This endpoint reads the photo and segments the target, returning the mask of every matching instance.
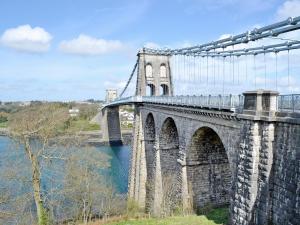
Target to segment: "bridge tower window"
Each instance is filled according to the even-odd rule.
[[[146,77],[153,77],[153,72],[152,65],[151,64],[147,64],[146,67]]]
[[[202,127],[196,131],[192,137],[191,143],[187,152],[187,156],[186,160],[187,164],[187,169],[188,181],[191,188],[190,192],[192,196],[190,196],[193,201],[193,205],[196,211],[199,209],[208,205],[217,206],[228,204],[230,199],[229,193],[231,186],[231,172],[227,155],[223,144],[217,133],[212,129],[208,127]]]
[[[167,77],[167,71],[166,66],[167,65],[163,64],[160,66],[160,77],[165,78]]]
[[[160,91],[161,95],[165,96],[169,95],[169,89],[168,85],[164,84],[163,83],[160,87]]]
[[[146,88],[146,96],[154,96],[155,94],[155,85],[153,84],[148,84]]]

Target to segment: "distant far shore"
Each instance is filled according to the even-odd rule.
[[[102,131],[100,130],[95,130],[93,131],[83,131],[79,133],[82,135],[88,137],[87,142],[94,145],[108,145],[109,143],[104,142],[102,139]],[[122,139],[123,145],[131,145],[132,137],[132,129],[122,129]],[[0,128],[0,136],[8,136],[9,134],[8,128]]]
[[[7,136],[8,134],[8,129],[6,128],[0,128],[0,136]]]

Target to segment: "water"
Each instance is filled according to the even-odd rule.
[[[96,150],[106,153],[109,157],[110,168],[106,169],[105,173],[111,181],[113,186],[118,193],[126,193],[128,185],[128,174],[129,162],[130,146],[116,146],[112,147],[108,146],[95,146]],[[15,146],[10,138],[5,136],[0,136],[0,170],[3,170],[7,166],[5,163],[5,155],[8,155],[12,153],[11,151],[17,152],[13,154],[15,158],[20,158],[18,154],[24,154],[24,151],[15,151],[14,150]],[[1,182],[1,177],[0,180]]]

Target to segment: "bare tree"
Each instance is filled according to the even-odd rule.
[[[92,218],[94,216],[101,213],[101,200],[103,200],[105,196],[108,197],[109,187],[103,173],[103,169],[109,167],[109,157],[104,153],[90,146],[81,146],[83,147],[72,151],[68,160],[66,163],[66,173],[63,193],[64,191],[65,200],[70,203],[66,209],[69,213],[73,213],[72,217],[87,224]]]
[[[56,138],[60,135],[64,128],[64,126],[69,117],[68,116],[67,109],[59,104],[44,104],[40,105],[30,106],[11,115],[9,119],[9,130],[11,138],[12,138],[21,144],[30,163],[32,172],[31,181],[36,209],[37,214],[38,224],[43,225],[48,224],[49,220],[47,211],[41,189],[42,165],[42,160],[49,160],[62,158],[61,154],[57,154],[57,151],[51,151],[51,145]]]
[[[74,133],[68,126],[70,118],[68,114],[68,109],[65,105],[58,104],[39,104],[27,107],[13,114],[9,118],[9,130],[10,136],[17,145],[14,145],[9,152],[10,156],[5,163],[6,170],[0,171],[0,178],[8,181],[7,188],[14,187],[13,195],[0,197],[0,222],[1,216],[5,217],[3,221],[10,216],[14,222],[11,224],[35,224],[36,220],[41,225],[47,225],[51,223],[64,223],[67,221],[77,222],[78,220],[86,223],[94,217],[103,217],[113,215],[124,212],[126,205],[126,200],[123,196],[116,194],[115,190],[108,180],[104,170],[110,166],[109,161],[109,157],[104,153],[85,144],[85,137]],[[5,207],[14,210],[5,211],[1,209],[1,198]],[[34,204],[35,209],[31,210]]]

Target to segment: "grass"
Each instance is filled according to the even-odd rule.
[[[93,223],[90,225],[98,225],[102,224],[109,225],[217,225],[226,224],[228,221],[228,208],[217,208],[219,209],[214,209],[209,212],[205,215],[201,215],[177,216],[165,218],[160,218],[138,219],[133,219],[121,220],[117,222],[104,223],[98,222],[100,223]]]
[[[100,130],[100,125],[98,124],[91,123],[87,120],[81,119],[77,119],[79,120],[73,120],[71,121],[69,129],[77,131],[91,131]]]
[[[1,122],[0,124],[0,128],[6,128],[7,126],[7,122]]]

